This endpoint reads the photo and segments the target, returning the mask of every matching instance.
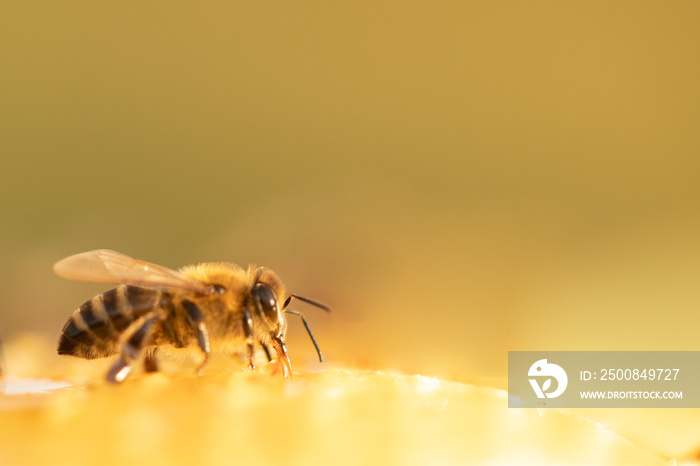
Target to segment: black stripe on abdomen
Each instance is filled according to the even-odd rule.
[[[111,324],[110,320],[106,314],[98,296],[80,306],[79,312],[85,323],[90,330],[99,341],[110,341],[116,338],[115,331]]]
[[[157,290],[128,285],[123,287],[125,300],[128,304],[136,319],[137,318],[151,311],[160,304],[161,292]]]
[[[86,357],[84,351],[95,345],[96,341],[90,331],[86,327],[83,321],[81,326],[76,320],[74,315],[66,323],[64,327],[59,341],[58,354],[65,355],[72,355]]]
[[[116,353],[116,346],[120,333],[113,325],[102,299],[104,295],[98,295],[83,304],[71,317],[64,327],[59,343],[58,353],[87,358],[105,357]],[[114,291],[110,289],[107,293]]]
[[[135,320],[131,306],[126,299],[125,294],[125,287],[120,287],[108,291],[102,294],[102,300],[105,310],[111,321],[112,325],[116,331],[121,334]]]

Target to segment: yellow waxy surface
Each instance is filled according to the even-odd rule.
[[[0,465],[104,465],[145,464],[153,465],[276,464],[459,464],[505,465],[516,464],[563,465],[662,465],[668,462],[620,437],[603,426],[568,413],[553,410],[509,409],[505,391],[424,377],[383,372],[333,369],[315,373],[296,373],[292,379],[273,378],[264,370],[257,373],[222,371],[211,371],[200,377],[184,373],[137,375],[118,387],[96,382],[80,387],[57,388],[43,393],[7,394],[23,380],[9,377],[0,398]]]

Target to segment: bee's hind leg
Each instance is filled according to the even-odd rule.
[[[144,362],[144,370],[148,373],[153,373],[158,372],[159,368],[156,358],[156,354],[157,348],[154,348],[153,351],[147,353]]]
[[[120,383],[124,381],[133,370],[133,365],[140,355],[143,349],[147,344],[153,332],[155,323],[160,319],[157,314],[139,320],[132,325],[135,329],[122,344],[120,356],[115,362],[107,373],[106,380],[111,383]]]

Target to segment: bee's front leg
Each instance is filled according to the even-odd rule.
[[[203,360],[197,368],[197,374],[199,375],[202,369],[208,360],[210,352],[210,341],[209,336],[204,319],[203,314],[197,305],[190,301],[185,300],[181,303],[187,311],[189,323],[196,333],[198,345],[204,356]]]
[[[244,333],[246,340],[246,356],[249,370],[254,370],[255,368],[253,358],[254,360],[254,345],[255,341],[254,337],[253,324],[251,315],[248,309],[243,309],[243,327]]]

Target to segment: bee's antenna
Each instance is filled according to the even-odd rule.
[[[300,317],[313,343],[319,357],[319,361],[323,362],[321,351],[305,318],[299,311],[288,309],[287,308],[293,298],[295,298],[324,310],[327,312],[331,312],[333,310],[330,307],[310,299],[294,294],[290,294],[286,300],[282,308],[284,312],[296,315]]]
[[[310,299],[295,294],[291,294],[286,300],[282,309],[285,310],[293,298],[300,300],[329,312],[333,311],[330,307]]]
[[[294,310],[289,309],[285,309],[284,312],[287,313],[299,316],[301,319],[306,329],[308,334],[310,337],[319,357],[319,362],[323,362],[321,351],[306,320],[304,316],[301,312]],[[285,303],[285,308],[288,303],[291,298]],[[304,299],[297,297],[298,298],[304,300]],[[331,309],[326,309],[329,310]]]

